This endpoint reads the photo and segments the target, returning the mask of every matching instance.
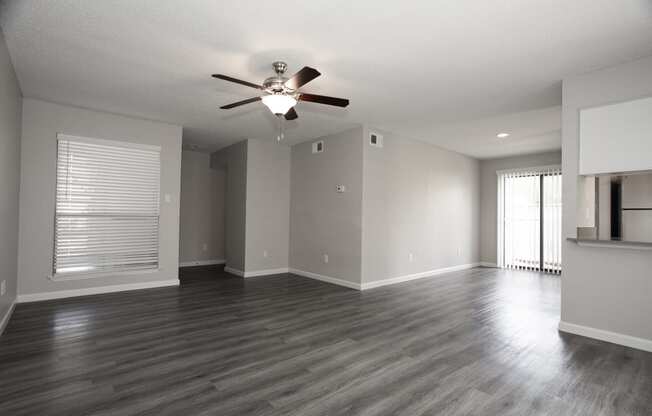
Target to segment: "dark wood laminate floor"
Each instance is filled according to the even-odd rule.
[[[360,292],[290,275],[283,275],[242,280],[219,271],[185,269],[181,288],[163,288],[18,305],[0,344],[0,415],[381,415],[652,415],[652,354],[556,332],[559,307],[559,278],[535,273],[476,269]]]

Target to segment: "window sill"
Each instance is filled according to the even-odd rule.
[[[98,278],[109,277],[130,276],[147,275],[161,272],[164,269],[158,268],[154,269],[109,272],[81,272],[73,273],[53,274],[48,276],[48,279],[55,282],[62,281],[84,280]]]

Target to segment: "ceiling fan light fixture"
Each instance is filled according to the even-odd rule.
[[[267,106],[273,114],[278,115],[284,115],[293,107],[297,104],[297,100],[293,97],[289,95],[283,94],[270,94],[262,97],[263,104]]]

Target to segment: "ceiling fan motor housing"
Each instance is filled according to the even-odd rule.
[[[271,94],[287,94],[292,95],[295,91],[285,86],[285,82],[289,79],[283,76],[283,75],[287,69],[287,64],[281,61],[277,61],[272,64],[277,76],[270,77],[265,80],[262,85],[265,90]]]
[[[275,77],[270,77],[266,79],[263,83],[263,89],[272,94],[275,93],[293,92],[284,86],[284,84],[288,79],[282,76],[273,76]]]

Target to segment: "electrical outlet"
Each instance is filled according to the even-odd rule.
[[[324,263],[328,263],[329,261],[329,255],[327,254],[323,254],[323,259]]]
[[[409,253],[408,256],[409,262],[413,262],[414,260],[414,255],[413,253]]]
[[[4,296],[6,292],[6,280],[3,280],[0,284],[0,296]]]
[[[207,251],[208,250],[208,246],[207,243],[204,243],[202,247],[203,252],[204,251]]]
[[[336,192],[339,193],[345,193],[346,191],[346,186],[344,185],[337,185],[336,188]]]
[[[267,250],[263,250],[263,257],[266,258],[268,257],[268,252]]]

